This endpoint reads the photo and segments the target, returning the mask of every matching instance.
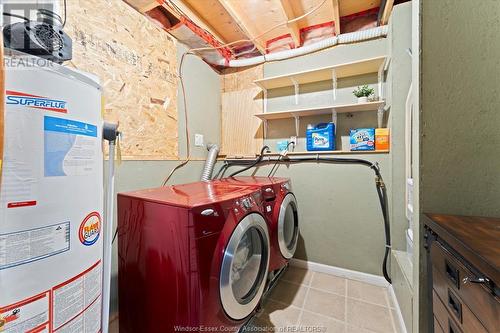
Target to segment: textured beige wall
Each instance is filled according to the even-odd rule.
[[[421,0],[421,49],[420,108],[421,112],[420,131],[420,212],[489,216],[500,217],[500,132],[498,128],[500,124],[500,96],[497,91],[500,84],[500,40],[497,35],[500,22],[500,2],[496,0],[471,1],[467,0]],[[420,247],[420,266],[417,272],[419,297],[414,304],[414,316],[420,315],[414,322],[414,331],[426,331],[431,319],[428,315],[428,287],[426,283],[426,252]]]
[[[500,217],[500,111],[500,95],[497,90],[500,86],[500,39],[497,34],[500,24],[500,2],[496,0],[473,1],[465,0],[423,0],[422,65],[422,133],[421,178],[422,208],[424,212],[490,216]]]

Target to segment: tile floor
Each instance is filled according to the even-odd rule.
[[[386,288],[376,286],[321,273],[290,267],[281,278],[264,303],[263,309],[252,321],[246,332],[314,332],[337,333],[399,333],[396,311]],[[110,322],[110,333],[118,333],[118,319]]]
[[[339,333],[368,333],[372,332],[389,333],[399,332],[396,311],[389,296],[387,288],[380,287],[321,273],[290,267],[273,290],[264,304],[263,311],[256,316],[252,322],[253,327],[247,331],[252,332],[316,332]]]

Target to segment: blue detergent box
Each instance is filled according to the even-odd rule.
[[[314,127],[306,129],[306,135],[307,151],[324,151],[335,150],[335,125],[332,123],[320,123]]]
[[[366,151],[375,150],[375,128],[361,128],[357,129],[350,129],[350,147],[351,151]]]

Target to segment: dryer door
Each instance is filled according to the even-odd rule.
[[[280,208],[278,220],[278,242],[281,254],[287,259],[292,258],[295,252],[299,233],[298,214],[298,207],[296,199],[292,193],[288,193],[282,202]]]
[[[224,310],[229,317],[236,320],[242,319],[250,315],[257,305],[263,293],[268,272],[269,254],[269,247],[270,245],[267,225],[264,219],[260,214],[253,213],[244,217],[239,223],[235,229],[226,247],[221,268],[220,281],[220,292],[221,300]]]

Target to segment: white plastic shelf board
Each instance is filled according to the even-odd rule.
[[[31,58],[7,57],[5,133],[6,142],[0,199],[0,330],[5,333],[30,332],[99,332],[101,328],[103,189],[101,94],[99,84],[90,76],[61,66],[40,62],[45,68],[27,67]]]

